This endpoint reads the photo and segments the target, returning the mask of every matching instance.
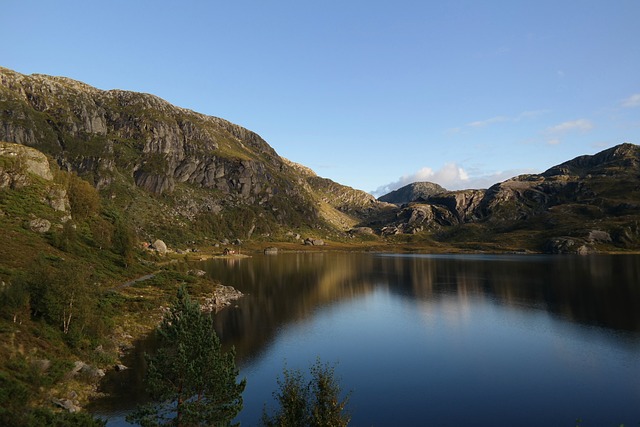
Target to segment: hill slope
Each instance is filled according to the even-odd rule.
[[[74,171],[97,187],[105,198],[131,215],[141,236],[163,235],[170,240],[193,237],[193,230],[220,237],[249,237],[253,235],[279,234],[285,228],[340,230],[359,221],[357,209],[342,209],[334,203],[320,206],[319,202],[330,186],[334,193],[348,191],[354,195],[346,205],[366,205],[372,196],[317,177],[311,178],[282,158],[257,134],[220,118],[208,116],[174,106],[155,96],[118,90],[103,91],[67,78],[38,75],[27,76],[0,67],[0,139],[33,147],[52,157],[63,169]],[[343,224],[331,222],[335,216],[343,217]],[[175,233],[176,225],[184,233]],[[314,192],[322,187],[321,195]]]
[[[541,174],[522,175],[497,184],[486,190],[465,190],[431,195],[423,201],[411,204],[400,211],[395,221],[380,230],[389,234],[432,232],[440,240],[454,245],[465,244],[478,248],[491,248],[503,250],[509,247],[516,250],[523,249],[556,253],[572,252],[583,253],[601,250],[640,249],[640,146],[624,143],[591,156],[581,156],[553,167]]]

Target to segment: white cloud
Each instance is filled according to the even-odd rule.
[[[577,119],[579,120],[567,121],[551,127],[547,128],[546,132],[549,134],[563,134],[567,132],[573,131],[577,131],[586,132],[593,129],[594,125],[590,121],[586,119]]]
[[[636,94],[634,94],[629,97],[621,102],[621,105],[626,108],[632,108],[640,106],[640,93]]]
[[[497,116],[492,118],[484,120],[479,121],[475,121],[467,124],[466,126],[473,127],[483,127],[491,124],[503,122],[511,120],[507,117],[503,116]]]
[[[404,175],[394,182],[378,187],[372,194],[378,197],[409,184],[416,182],[422,182],[427,181],[436,183],[446,188],[460,188],[460,184],[469,179],[468,175],[463,168],[454,163],[448,163],[440,169],[436,171],[429,167],[424,167],[412,174]]]
[[[537,110],[525,111],[519,114],[514,120],[514,121],[518,121],[526,119],[534,118],[551,112],[551,110],[547,109],[539,109],[541,110]]]
[[[543,132],[547,137],[547,143],[551,145],[557,145],[561,143],[560,136],[570,132],[576,132],[576,131],[584,133],[591,130],[595,127],[592,122],[586,119],[579,119],[571,121],[566,121],[548,128]]]
[[[451,128],[447,132],[451,134],[461,132],[465,128],[474,128],[476,129],[499,123],[514,122],[518,122],[523,120],[532,119],[550,112],[550,110],[544,109],[534,110],[521,112],[521,113],[514,116],[506,116],[502,115],[493,117],[488,119],[473,121],[466,124],[462,127]]]

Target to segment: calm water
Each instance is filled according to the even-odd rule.
[[[319,357],[326,362],[337,363],[336,372],[344,388],[352,391],[349,407],[353,426],[395,426],[399,425],[466,426],[474,425],[573,426],[579,417],[585,426],[639,425],[640,421],[640,256],[460,256],[337,254],[284,254],[237,260],[211,260],[203,267],[213,277],[248,294],[234,307],[217,314],[216,327],[224,343],[236,346],[241,376],[247,378],[243,411],[238,419],[244,426],[257,426],[264,404],[272,405],[271,396],[283,367],[306,369]],[[122,414],[135,399],[128,397],[117,401],[117,408],[107,411],[111,426],[125,425]],[[139,380],[127,377],[127,389],[134,391]]]

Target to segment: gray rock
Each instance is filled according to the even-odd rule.
[[[278,253],[278,248],[276,247],[268,247],[264,249],[264,254],[267,255],[277,255]]]
[[[49,231],[51,227],[51,222],[45,219],[39,218],[38,218],[31,220],[29,223],[29,227],[32,231],[40,233],[45,233]]]
[[[82,409],[77,405],[70,399],[63,399],[53,398],[51,401],[53,404],[71,413],[79,412]]]
[[[580,238],[566,237],[557,237],[547,241],[544,246],[545,253],[558,254],[576,254],[585,255],[593,252],[593,248],[589,246],[587,242]]]
[[[49,192],[47,199],[49,206],[56,210],[61,212],[65,212],[69,211],[70,205],[66,190],[59,188],[52,188]]]
[[[592,242],[611,242],[612,240],[611,236],[609,233],[599,230],[593,230],[589,232],[587,239]]]
[[[53,176],[50,169],[48,159],[44,154],[33,148],[18,144],[5,142],[0,142],[0,157],[6,157],[11,159],[15,159],[15,167],[14,171],[17,173],[30,173],[49,181],[53,180]]]
[[[162,240],[158,239],[157,240],[153,242],[152,246],[157,252],[161,254],[165,254],[167,251],[167,247],[165,243]]]
[[[321,239],[310,238],[306,238],[304,241],[305,246],[306,245],[317,246],[321,246],[325,245],[325,242]]]
[[[81,361],[77,361],[74,363],[74,367],[71,372],[74,375],[80,374],[85,375],[92,378],[100,378],[105,376],[105,373],[103,369],[100,369],[85,363]]]

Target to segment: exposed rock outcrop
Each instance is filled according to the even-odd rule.
[[[20,144],[35,147],[54,158],[62,169],[77,172],[101,190],[109,190],[113,197],[123,196],[123,188],[129,188],[127,196],[133,201],[122,200],[119,205],[136,210],[136,195],[131,186],[155,195],[167,195],[165,214],[173,216],[173,222],[191,223],[203,215],[216,214],[246,206],[260,210],[255,222],[274,222],[291,226],[306,225],[316,227],[320,221],[346,230],[362,219],[363,215],[375,214],[376,200],[371,196],[358,190],[344,191],[344,187],[316,176],[313,172],[283,159],[257,134],[220,118],[208,116],[174,106],[153,95],[116,90],[100,90],[68,78],[39,75],[24,75],[0,67],[0,138]],[[259,228],[259,224],[230,224],[238,228],[246,227],[241,235],[250,235],[249,230]],[[164,219],[146,222],[145,228]]]
[[[530,229],[532,235],[550,235],[553,229],[561,229],[574,237],[549,237],[545,243],[535,249],[553,253],[592,253],[604,245],[615,245],[626,248],[640,248],[640,233],[637,226],[640,214],[640,147],[630,144],[622,144],[591,156],[582,156],[553,167],[541,174],[521,175],[497,184],[486,190],[446,191],[431,195],[420,201],[404,205],[397,213],[396,217],[380,227],[382,234],[416,233],[472,223],[482,225],[488,235],[502,233],[506,230]],[[533,243],[531,239],[524,244]]]
[[[221,285],[217,287],[212,296],[206,298],[204,302],[201,306],[201,310],[208,312],[216,312],[232,304],[232,302],[242,297],[243,293],[230,286]]]
[[[3,160],[0,164],[0,188],[4,188],[9,187],[14,189],[21,188],[27,185],[31,182],[31,175],[50,181],[54,178],[53,177],[47,157],[42,153],[35,149],[14,143],[4,142],[0,142],[0,156]]]
[[[415,182],[402,187],[378,198],[379,201],[400,205],[415,202],[423,202],[437,194],[446,192],[447,190],[439,185],[431,182]]]

